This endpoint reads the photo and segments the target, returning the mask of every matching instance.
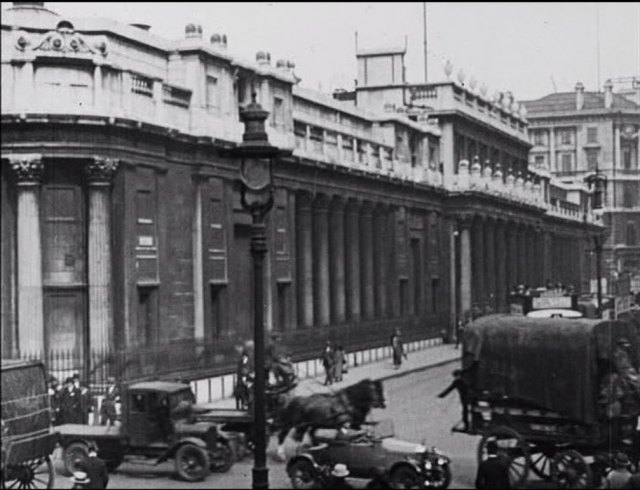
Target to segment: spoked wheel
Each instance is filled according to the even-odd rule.
[[[581,454],[574,450],[569,450],[558,453],[554,458],[553,471],[553,481],[558,484],[558,488],[569,489],[575,489],[590,488],[592,481],[592,475],[590,467]]]
[[[509,462],[509,475],[512,488],[516,488],[523,487],[527,480],[531,463],[529,448],[528,444],[520,434],[514,430],[508,427],[501,426],[494,429],[483,436],[478,446],[477,455],[478,465],[488,458],[487,443],[492,440],[498,444],[498,456],[507,458]]]
[[[10,489],[46,489],[53,488],[54,484],[54,471],[52,463],[48,455],[46,457],[33,460],[14,465],[9,465],[4,469],[3,480],[3,488]]]
[[[176,471],[182,479],[189,482],[193,482],[203,480],[209,473],[210,463],[209,456],[206,450],[194,444],[185,444],[177,450],[175,457],[175,463]]]
[[[233,466],[235,459],[233,451],[229,443],[223,440],[219,440],[215,449],[209,451],[209,455],[211,463],[211,471],[223,473],[229,471],[232,466]]]
[[[546,451],[539,450],[539,452],[535,451],[531,455],[531,461],[530,468],[534,474],[543,480],[547,481],[551,481],[552,479],[553,455]]]

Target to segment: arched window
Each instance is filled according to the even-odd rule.
[[[629,222],[627,223],[626,234],[626,245],[631,246],[635,246],[637,243],[636,229],[634,224],[633,222]]]

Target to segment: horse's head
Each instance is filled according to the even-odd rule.
[[[383,386],[380,380],[365,379],[349,387],[345,388],[351,402],[354,406],[358,406],[368,411],[373,408],[386,408]]]

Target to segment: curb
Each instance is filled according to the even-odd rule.
[[[425,365],[408,370],[394,373],[380,377],[374,379],[383,381],[387,380],[401,377],[418,372],[427,370],[433,368],[439,367],[445,365],[455,362],[460,362],[460,357],[455,359],[450,359],[437,362],[433,364]]]

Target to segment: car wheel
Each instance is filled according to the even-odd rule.
[[[177,449],[175,456],[175,467],[178,474],[182,479],[189,482],[193,482],[203,480],[209,474],[210,462],[209,456],[206,450],[194,444],[184,444]]]
[[[311,462],[303,459],[295,461],[289,466],[288,471],[292,486],[295,489],[306,489],[304,490],[320,488],[320,483],[318,479],[318,474],[316,469]]]
[[[209,451],[211,466],[211,471],[222,473],[229,471],[233,465],[235,460],[233,451],[228,441],[218,440],[216,448],[210,451]]]
[[[393,489],[414,489],[421,488],[420,476],[416,470],[406,465],[402,465],[393,470],[390,482]]]
[[[452,474],[451,469],[449,463],[444,465],[440,467],[441,474],[439,480],[433,487],[438,489],[445,490],[449,487],[452,478]]]
[[[65,475],[70,476],[75,472],[80,471],[79,465],[88,459],[88,445],[83,442],[74,442],[66,447],[63,452],[64,471]]]

